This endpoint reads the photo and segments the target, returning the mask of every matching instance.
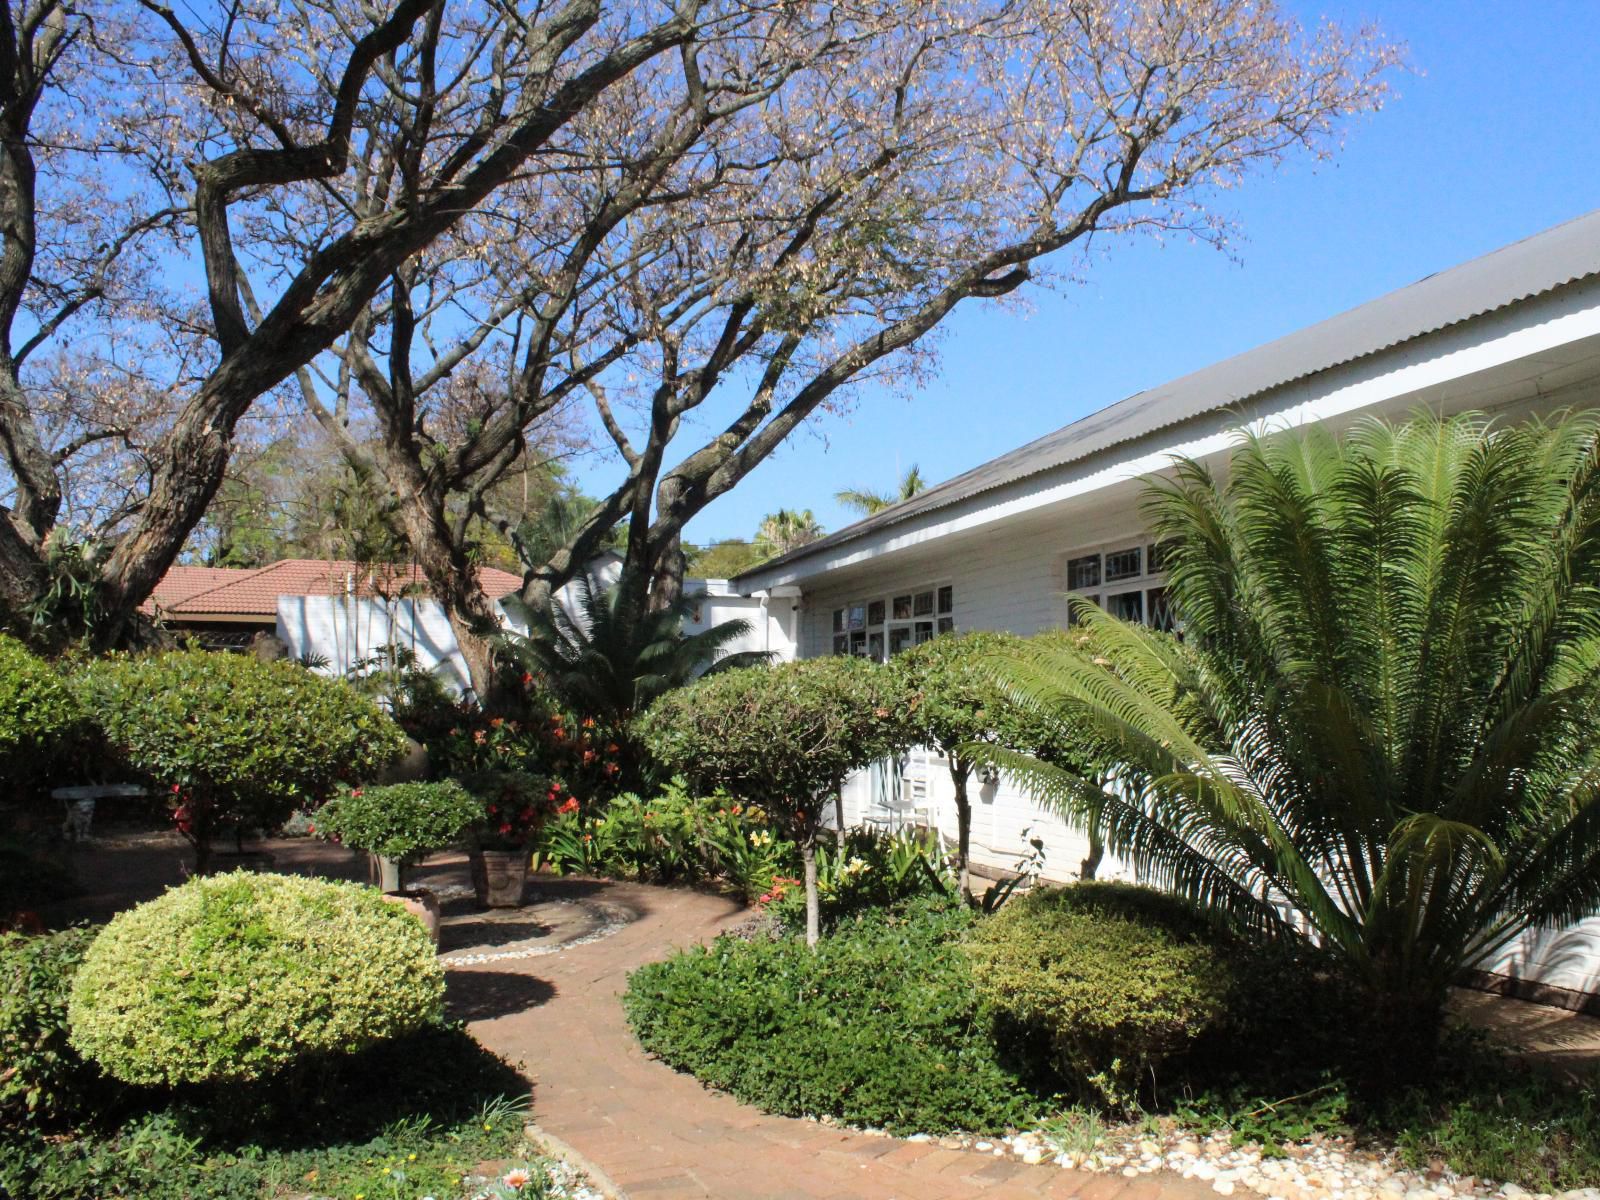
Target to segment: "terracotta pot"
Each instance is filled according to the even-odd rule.
[[[412,889],[402,892],[383,892],[383,900],[403,906],[423,924],[435,946],[439,944],[441,917],[440,901],[432,891],[425,889]]]
[[[520,906],[527,875],[530,855],[526,849],[511,850],[479,849],[472,854],[472,876],[477,899],[480,904],[492,908],[512,908]]]

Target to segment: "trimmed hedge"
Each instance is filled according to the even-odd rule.
[[[198,840],[209,836],[211,818],[236,819],[274,829],[295,809],[322,802],[340,782],[356,782],[373,775],[402,751],[405,737],[392,720],[346,683],[321,677],[290,661],[263,662],[251,656],[187,650],[132,658],[110,658],[89,664],[73,680],[79,694],[98,719],[109,745],[134,772],[186,798]]]
[[[353,1053],[383,1040],[417,1030],[440,1019],[445,979],[428,934],[407,912],[364,886],[296,877],[237,873],[194,879],[114,918],[94,941],[73,984],[69,1014],[72,1046],[116,1078],[135,1085],[254,1080],[276,1074],[310,1056]]]
[[[995,1046],[988,1015],[981,1010],[959,942],[977,919],[959,900],[943,899],[913,904],[901,913],[877,910],[842,925],[813,951],[797,939],[744,941],[729,935],[634,972],[624,1002],[630,1022],[642,1046],[665,1061],[770,1112],[792,1115],[831,1115],[849,1122],[904,1132],[998,1132],[1029,1120],[1037,1111],[1037,1099]]]
[[[72,981],[95,935],[92,930],[77,928],[43,936],[0,935],[0,1124],[19,1122],[22,1118],[46,1122],[62,1120],[85,1108],[90,1088],[106,1086],[98,1071],[86,1064],[68,1042],[68,1001]]]
[[[16,788],[42,777],[52,764],[62,758],[80,742],[87,728],[86,714],[74,694],[54,668],[30,652],[20,641],[0,633],[0,783]]]
[[[1115,883],[1084,883],[1037,892],[1009,903],[998,915],[976,926],[965,943],[979,995],[1028,1039],[1048,1047],[1053,1064],[1068,1083],[1117,1107],[1130,1107],[1150,1069],[1185,1049],[1223,1018],[1235,978],[1232,955],[1202,915],[1186,902],[1147,888]]]

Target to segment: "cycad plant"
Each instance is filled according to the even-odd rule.
[[[1569,922],[1600,910],[1600,705],[1600,428],[1590,415],[1504,426],[1473,415],[1360,425],[1341,439],[1317,429],[1242,440],[1221,480],[1202,464],[1184,460],[1145,494],[1146,519],[1163,548],[1183,640],[1125,624],[1081,603],[1075,640],[1001,660],[997,668],[1014,698],[1064,722],[1085,722],[1115,742],[1139,785],[1115,797],[1062,769],[1015,758],[1006,764],[1070,818],[1099,821],[1108,845],[1150,881],[1191,897],[1225,920],[1259,933],[1303,935],[1321,944],[1367,993],[1374,1061],[1391,1076],[1411,1073],[1432,1059],[1448,985],[1464,970],[1534,925]]]
[[[649,597],[619,583],[602,589],[581,575],[575,585],[579,611],[574,615],[558,602],[531,618],[528,636],[506,635],[502,643],[505,652],[526,669],[536,674],[564,707],[618,729],[665,692],[684,685],[700,674],[767,663],[771,656],[762,652],[722,653],[729,644],[750,633],[751,623],[742,619],[726,621],[694,634],[684,632],[683,625],[695,610],[693,597],[681,597],[660,609],[652,609]]]

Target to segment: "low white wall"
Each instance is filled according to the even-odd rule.
[[[469,687],[469,674],[443,606],[431,599],[384,600],[372,598],[314,596],[281,596],[278,600],[276,633],[292,657],[323,659],[316,669],[325,675],[344,676],[370,662],[383,647],[393,644],[411,650],[420,666],[440,676],[453,693],[461,694]],[[503,610],[505,627],[526,633],[526,625],[516,616]]]

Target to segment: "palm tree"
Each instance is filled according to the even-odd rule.
[[[880,493],[865,489],[846,489],[835,493],[835,499],[847,507],[869,516],[881,510],[910,499],[926,489],[927,485],[916,464],[912,464],[900,481],[897,494]]]
[[[1361,425],[1341,441],[1320,430],[1242,441],[1222,482],[1193,460],[1147,489],[1145,515],[1165,549],[1183,641],[1118,621],[1083,602],[1074,640],[1008,657],[996,667],[1012,697],[1065,723],[1084,722],[1115,742],[1138,785],[1113,798],[1066,770],[1016,758],[1008,762],[1039,796],[1081,824],[1100,821],[1109,847],[1151,881],[1186,895],[1240,927],[1318,941],[1366,993],[1375,1058],[1403,1077],[1431,1061],[1447,989],[1460,973],[1534,925],[1571,922],[1600,908],[1600,427],[1590,415],[1502,428],[1474,415]]]
[[[825,532],[810,509],[798,510],[781,509],[764,517],[758,529],[755,542],[761,550],[763,559],[776,557],[820,539]]]
[[[652,611],[648,599],[618,583],[602,590],[582,575],[576,582],[579,613],[572,615],[558,602],[531,618],[528,636],[502,635],[501,646],[511,658],[540,677],[559,702],[571,710],[617,729],[667,691],[685,684],[700,674],[762,664],[771,660],[767,652],[722,653],[728,644],[751,632],[750,622],[741,619],[724,622],[690,635],[681,626],[694,610],[694,597],[681,597],[661,610]]]

